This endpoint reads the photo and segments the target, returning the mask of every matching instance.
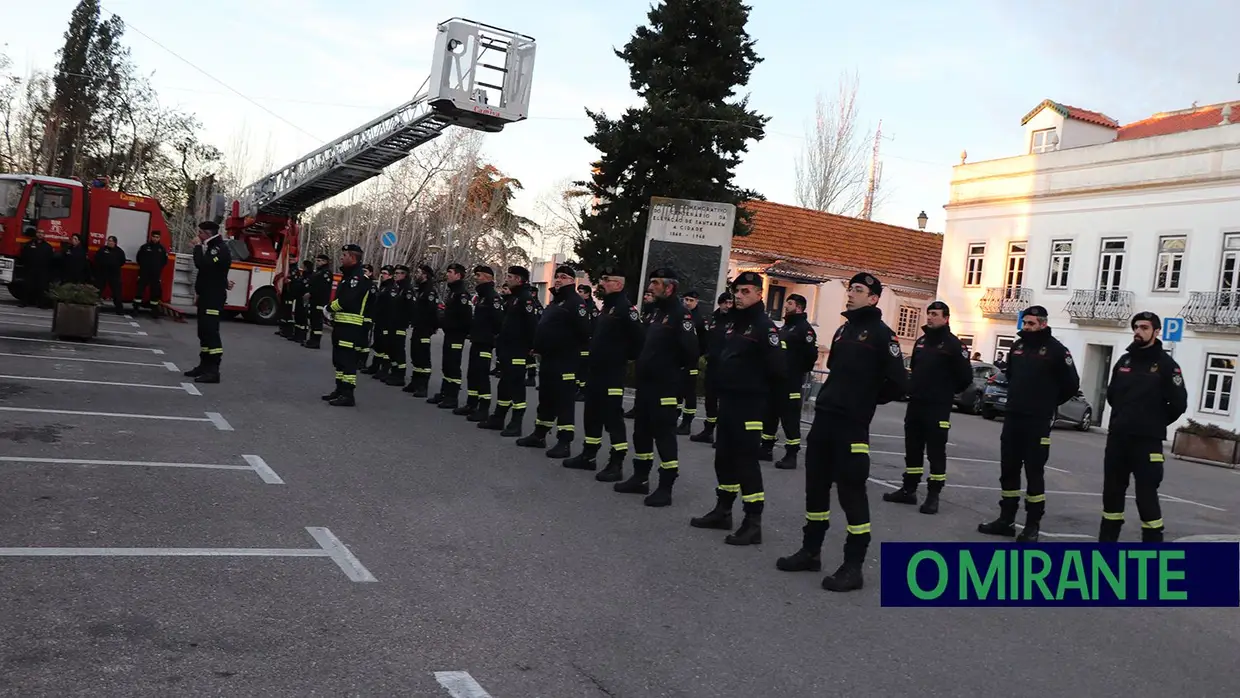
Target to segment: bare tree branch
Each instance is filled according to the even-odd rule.
[[[541,232],[542,243],[552,245],[554,251],[567,253],[574,245],[582,240],[583,234],[581,227],[583,211],[590,205],[590,192],[574,184],[574,178],[568,177],[558,181],[543,193],[536,203],[537,214],[542,219]]]
[[[795,167],[797,202],[804,207],[854,217],[860,213],[864,204],[868,182],[870,156],[874,135],[873,131],[863,130],[859,122],[858,103],[859,80],[856,73],[841,75],[836,97],[831,99],[820,93],[816,98],[815,121],[807,131],[806,146]]]

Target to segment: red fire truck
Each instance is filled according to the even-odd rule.
[[[261,323],[274,323],[278,314],[277,290],[299,257],[299,216],[308,209],[380,174],[384,168],[406,157],[415,148],[438,137],[450,125],[498,133],[506,124],[527,119],[535,51],[534,38],[466,19],[454,18],[438,25],[429,88],[406,103],[244,188],[225,210],[222,197],[212,197],[212,218],[223,225],[233,259],[225,308]],[[112,234],[131,259],[152,230],[161,230],[169,241],[168,225],[155,199],[112,191],[104,186],[85,186],[80,182],[33,175],[0,175],[0,279],[12,289],[21,282],[20,246],[29,240],[32,227],[43,231],[54,246],[74,232],[88,233],[91,255]],[[187,314],[192,313],[194,269],[190,255],[174,255],[174,262],[165,268],[163,305]],[[123,299],[130,300],[136,288],[136,265],[127,263],[123,278]]]

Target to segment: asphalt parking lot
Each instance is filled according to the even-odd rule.
[[[592,478],[363,376],[355,410],[326,407],[318,398],[333,387],[329,350],[310,351],[272,336],[272,328],[225,322],[222,384],[196,385],[180,374],[196,362],[195,324],[103,315],[102,335],[90,344],[54,341],[48,312],[0,302],[0,574],[3,578],[0,693],[12,695],[316,695],[517,697],[931,695],[1226,695],[1236,693],[1237,611],[1212,609],[881,609],[877,542],[982,539],[974,527],[996,511],[999,423],[959,414],[953,418],[948,488],[938,517],[879,500],[901,478],[901,404],[884,406],[873,424],[871,500],[875,537],[865,590],[840,596],[819,589],[820,574],[782,574],[773,560],[797,549],[803,517],[803,472],[765,468],[767,505],[763,545],[739,549],[722,544],[723,534],[687,526],[713,505],[712,449],[681,438],[681,479],[671,508],[652,509]],[[1093,538],[1097,529],[1103,435],[1057,430],[1053,436],[1045,533],[1065,540]],[[1240,473],[1169,459],[1163,491],[1168,537],[1240,533]],[[835,569],[842,543],[842,520],[828,534],[823,566]],[[1140,537],[1132,502],[1124,539]]]

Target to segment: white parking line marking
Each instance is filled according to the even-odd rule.
[[[221,414],[217,412],[206,412],[207,417],[220,431],[234,431],[233,427],[229,424]]]
[[[0,556],[15,557],[304,557],[331,558],[354,582],[372,582],[377,581],[327,528],[317,527],[305,527],[321,547],[304,549],[288,548],[104,548],[8,547],[0,548]]]
[[[77,346],[108,348],[147,351],[160,355],[165,354],[162,349],[143,347],[137,347],[122,345],[108,344],[96,342],[90,342],[76,345]],[[60,340],[53,340],[23,337],[19,337],[0,335],[0,340],[25,341],[75,346]]]
[[[1165,501],[1186,504],[1221,512],[1227,511],[1226,509],[1161,493],[1160,498]],[[1100,492],[1061,491],[1053,490],[1047,490],[1044,494],[1051,495],[1079,496],[1102,497]],[[982,486],[952,483],[948,483],[946,487],[990,491],[1002,491],[999,487]],[[870,481],[897,489],[899,485],[876,479],[870,477]],[[1135,495],[1127,495],[1125,499],[1135,501]]]
[[[104,330],[102,329],[98,332],[108,334],[126,336],[149,336],[147,332],[143,331],[131,332],[126,332],[111,330]]]
[[[434,675],[438,683],[454,698],[491,698],[490,694],[483,689],[473,678],[469,673],[461,671],[436,671]]]
[[[158,389],[185,390],[186,385],[194,386],[185,383],[175,386],[164,385],[91,380],[9,375],[0,375],[0,379],[35,381],[44,381],[113,386]],[[202,395],[196,391],[192,394]]]
[[[1240,543],[1240,535],[1216,534],[1196,534],[1175,539],[1171,542],[1181,543],[1202,542],[1223,542]]]
[[[998,465],[1001,461],[986,459],[966,458],[960,457],[948,456],[947,460],[952,461],[971,462]],[[878,451],[870,450],[871,454],[898,456],[902,457],[906,454],[898,452]],[[1044,466],[1046,469],[1067,474],[1071,471],[1049,466]]]
[[[265,484],[285,484],[283,480],[271,469],[261,457],[254,455],[243,455],[248,465],[144,461],[81,459],[48,458],[11,456],[0,456],[0,462],[15,463],[73,465],[96,466],[125,466],[163,468],[251,471],[256,473]]]
[[[181,388],[185,390],[188,394],[196,396],[201,396],[202,394],[193,383],[183,382],[180,385]]]
[[[227,423],[219,413],[206,413],[207,417],[193,417],[106,412],[51,409],[28,408],[0,406],[0,411],[93,416],[147,419],[171,421],[211,422],[221,431],[233,431],[232,427]]]
[[[39,323],[32,323],[8,320],[0,317],[0,323],[11,325],[33,327],[41,328],[49,330],[51,329],[47,324]],[[147,332],[143,331],[131,332],[103,329],[97,330],[101,334],[106,334],[124,336],[149,336]]]
[[[169,362],[156,363],[131,362],[112,360],[104,360],[74,357],[60,356],[43,356],[24,354],[0,352],[0,356],[40,360],[63,361],[71,361],[123,365],[150,367],[164,367],[171,371],[180,371],[175,365]]]
[[[263,458],[257,455],[243,455],[242,458],[246,460],[252,468],[265,483],[270,484],[286,484],[270,467]]]
[[[139,323],[130,321],[128,324],[133,327],[141,327]]]
[[[336,562],[343,572],[354,582],[376,582],[376,578],[366,569],[340,540],[328,529],[324,527],[305,527],[320,545],[323,551]]]
[[[874,433],[869,434],[872,437],[885,438],[903,440],[906,438],[902,435],[897,435]],[[947,444],[949,446],[953,446],[958,445],[949,441]]]
[[[40,319],[50,321],[54,318],[52,314],[42,315],[25,314],[8,312],[0,312],[0,316],[15,317],[31,319]],[[130,325],[139,326],[131,322],[125,322],[107,319],[101,317],[99,320],[100,324],[111,324],[121,326]]]

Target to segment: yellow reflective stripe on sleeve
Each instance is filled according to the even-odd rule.
[[[863,523],[865,524],[851,525],[846,525],[847,533],[853,535],[862,535],[871,533],[871,523]]]
[[[789,394],[789,399],[795,400],[800,399],[801,399],[801,393],[799,392],[794,392]]]
[[[741,498],[743,502],[747,503],[762,502],[765,500],[764,492],[758,492],[756,493],[743,495]]]
[[[1042,437],[1040,440],[1040,445],[1047,446],[1051,445],[1051,441],[1050,437]]]
[[[1160,463],[1165,462],[1163,454],[1159,453],[1151,453],[1149,458],[1150,462],[1155,463]]]
[[[450,346],[451,349],[463,349],[464,344],[460,343],[452,343]]]
[[[354,343],[347,341],[339,341],[338,344],[341,348],[354,348]]]
[[[511,365],[516,366],[522,366],[526,365],[526,359],[522,358],[515,358],[510,360]]]
[[[694,376],[699,375],[699,370],[697,369],[691,369],[687,372],[690,376]]]
[[[660,406],[676,406],[678,403],[677,398],[673,397],[660,398]]]
[[[341,306],[338,299],[334,299],[328,307],[332,312],[337,312],[341,310]]]
[[[355,313],[337,312],[334,317],[333,321],[337,324],[358,325],[363,325],[363,316]]]
[[[481,358],[490,359],[494,358],[491,352],[479,352],[478,356]]]
[[[1038,503],[1045,502],[1045,494],[1037,495],[1032,495],[1026,494],[1025,499],[1027,503]]]
[[[400,330],[396,330],[395,333],[398,336],[407,336],[407,330],[401,329]]]
[[[564,380],[575,380],[576,378],[575,373],[565,373],[560,377]]]
[[[744,429],[747,431],[760,431],[763,427],[763,422],[759,421],[748,421],[744,423]]]
[[[850,445],[850,453],[857,454],[869,454],[870,450],[869,444],[865,443],[854,443]]]
[[[216,316],[220,315],[220,311],[216,309],[207,309],[205,312],[206,315],[211,316]]]
[[[1104,511],[1102,514],[1102,518],[1106,520],[1120,521],[1124,520],[1124,512],[1108,512]]]
[[[588,357],[591,353],[587,350],[580,351],[580,356],[584,357]]]
[[[426,344],[430,344],[432,342],[431,341],[430,337],[424,337],[420,338],[420,343]]]
[[[830,515],[830,510],[819,512],[806,512],[805,517],[808,521],[829,521]]]
[[[1158,520],[1146,521],[1142,521],[1142,529],[1156,529],[1163,528],[1164,524],[1162,519],[1156,519]]]
[[[786,341],[781,340],[780,343],[780,348],[783,349],[787,349],[787,346]]]
[[[623,396],[624,392],[623,388],[609,388],[607,392],[607,396]]]
[[[467,390],[467,397],[477,397],[478,395],[478,391],[474,390]]]
[[[939,427],[943,429],[949,429],[951,425],[949,421],[940,421],[939,423]]]

